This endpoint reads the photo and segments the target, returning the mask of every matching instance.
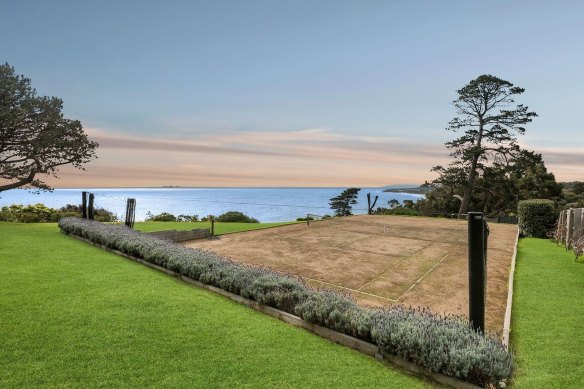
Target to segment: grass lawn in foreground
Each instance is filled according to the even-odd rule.
[[[210,222],[136,222],[134,228],[140,231],[146,232],[166,230],[188,230],[200,228],[210,228]],[[268,228],[282,225],[298,223],[296,222],[259,223],[225,223],[215,222],[215,235],[221,235],[229,233]]]
[[[0,381],[0,387],[213,387],[286,388],[291,387],[338,388],[342,387],[399,388],[429,387],[428,383],[385,365],[373,359],[230,301],[211,292],[193,287],[174,278],[60,234],[55,224],[20,224],[0,223]]]
[[[568,252],[549,240],[528,238],[520,240],[515,277],[511,340],[516,354],[517,370],[515,374],[515,386],[522,388],[584,388],[584,264],[575,262],[573,252]]]

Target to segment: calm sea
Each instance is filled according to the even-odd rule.
[[[126,198],[136,198],[136,220],[145,220],[147,212],[155,213],[168,212],[177,215],[181,214],[205,216],[210,214],[218,215],[227,211],[240,211],[263,222],[292,221],[309,213],[319,215],[332,214],[329,204],[329,199],[341,193],[346,188],[106,188],[87,189],[56,189],[52,192],[36,194],[22,189],[11,190],[0,193],[0,206],[15,204],[31,204],[42,203],[53,208],[58,208],[68,204],[81,204],[81,190],[95,193],[95,205],[109,210],[121,217],[125,215]],[[401,202],[407,199],[415,200],[423,196],[415,194],[391,193],[378,188],[365,188],[359,193],[358,204],[353,206],[353,214],[367,213],[367,203],[366,194],[371,193],[373,199],[377,194],[379,198],[376,206],[387,206],[389,199],[395,199]]]

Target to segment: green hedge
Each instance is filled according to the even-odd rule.
[[[518,214],[519,220],[518,224],[521,235],[525,237],[545,238],[548,231],[552,230],[557,217],[555,210],[555,203],[551,200],[543,199],[521,200],[518,205]]]
[[[241,212],[235,211],[230,211],[222,214],[214,219],[218,222],[227,222],[248,223],[260,223],[257,219],[250,217],[246,215]]]
[[[0,221],[14,222],[19,223],[37,223],[58,222],[61,218],[68,217],[80,217],[82,214],[81,206],[71,205],[69,204],[58,209],[48,207],[43,204],[39,203],[34,205],[27,205],[15,204],[8,206],[3,206],[0,210]],[[102,208],[95,208],[94,215],[95,220],[103,222],[115,222],[117,218],[115,214]]]
[[[484,334],[475,332],[464,318],[432,314],[428,311],[396,306],[381,310],[361,307],[350,297],[326,290],[315,290],[307,286],[301,278],[276,272],[269,269],[242,264],[228,260],[208,251],[188,248],[118,225],[107,224],[75,218],[64,218],[59,223],[61,230],[140,258],[188,277],[296,315],[311,323],[315,323],[376,344],[384,351],[394,354],[428,369],[483,386],[493,385],[511,376],[513,361],[512,355],[500,341]]]

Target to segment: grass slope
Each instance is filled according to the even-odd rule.
[[[374,359],[337,345],[203,290],[195,288],[168,276],[60,234],[55,224],[0,224],[0,387],[134,387],[141,386],[168,387],[331,387],[412,388],[430,386],[425,382],[384,365]]]
[[[584,264],[575,262],[573,252],[569,252],[548,240],[530,238],[521,240],[519,246],[515,279],[512,327],[512,343],[515,349],[518,368],[515,375],[515,386],[523,388],[584,388]]]
[[[136,222],[134,228],[137,230],[146,232],[177,229],[175,230],[188,230],[200,228],[210,228],[210,222]],[[223,223],[215,222],[215,235],[221,235],[234,232],[246,231],[273,227],[283,225],[297,223],[294,222],[262,223]]]

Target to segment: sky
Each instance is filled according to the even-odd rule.
[[[519,139],[522,146],[542,154],[547,166],[560,181],[584,180],[584,129],[579,114],[584,102],[584,2],[580,1],[259,1],[17,1],[1,0],[0,24],[4,32],[0,45],[0,59],[31,79],[38,94],[63,98],[65,117],[80,120],[89,136],[100,143],[97,160],[87,165],[85,171],[66,168],[48,182],[56,187],[243,186],[350,186],[371,187],[396,184],[420,184],[433,178],[432,166],[449,163],[448,153],[443,144],[456,136],[444,129],[456,113],[451,103],[456,97],[456,91],[481,74],[493,74],[527,90],[517,100],[539,114]]]

